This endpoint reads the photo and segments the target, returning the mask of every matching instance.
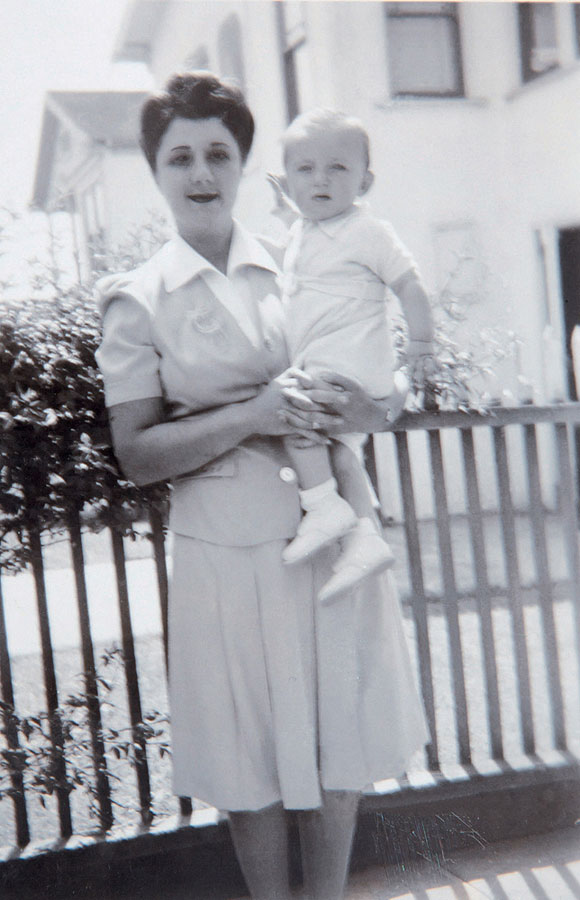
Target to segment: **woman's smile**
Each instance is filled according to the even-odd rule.
[[[209,203],[214,200],[219,199],[219,194],[216,192],[197,192],[193,193],[190,193],[187,195],[189,199],[196,203]]]
[[[222,234],[231,228],[231,216],[242,172],[241,154],[236,140],[227,127],[218,118],[200,119],[175,118],[167,129],[161,141],[157,155],[156,181],[170,208],[181,236],[195,247],[197,236],[214,232]]]

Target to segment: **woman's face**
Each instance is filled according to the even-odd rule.
[[[156,181],[172,212],[179,234],[189,242],[201,233],[207,238],[213,232],[219,235],[231,227],[231,216],[242,172],[242,164],[239,146],[231,133],[218,118],[196,119],[175,118],[163,136],[157,154]]]

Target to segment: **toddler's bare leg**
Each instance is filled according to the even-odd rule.
[[[361,464],[352,450],[347,446],[339,441],[334,441],[329,448],[329,452],[332,470],[337,481],[339,494],[346,499],[355,511],[359,518],[369,518],[376,522],[376,517],[366,478]]]
[[[285,451],[298,478],[299,487],[303,490],[310,489],[327,481],[333,477],[329,448],[325,445],[316,444],[308,447],[297,447],[293,436],[284,437]]]

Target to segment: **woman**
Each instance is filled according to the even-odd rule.
[[[287,364],[273,250],[247,233],[232,218],[232,210],[253,134],[253,118],[240,92],[204,72],[172,77],[165,92],[148,99],[142,112],[142,145],[158,185],[173,214],[178,233],[150,261],[133,272],[102,281],[103,341],[97,358],[103,372],[115,451],[126,476],[140,484],[173,479],[170,525],[174,539],[169,631],[169,671],[175,792],[193,796],[229,812],[232,837],[252,897],[261,900],[289,900],[285,808],[299,810],[305,889],[309,898],[343,897],[359,793],[371,781],[401,774],[410,755],[426,741],[421,709],[414,691],[396,598],[389,582],[371,578],[360,603],[353,596],[324,609],[312,600],[330,573],[331,553],[286,569],[281,550],[296,531],[300,513],[295,478],[285,459],[280,436],[297,431],[324,440],[319,429],[378,430],[386,425],[386,406],[369,400],[354,384],[337,380],[312,396],[332,403],[304,411],[290,404],[281,375]]]

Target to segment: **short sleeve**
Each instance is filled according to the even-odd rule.
[[[365,240],[366,252],[370,254],[369,266],[381,279],[388,287],[408,272],[418,272],[418,268],[411,253],[400,239],[389,222],[376,219],[369,219],[365,225],[369,229],[368,240]]]
[[[111,406],[118,403],[161,396],[163,392],[159,372],[160,358],[151,340],[151,313],[145,302],[130,292],[126,279],[112,279],[108,277],[97,285],[103,321],[103,334],[101,344],[96,354],[96,359],[104,380],[106,405]]]

